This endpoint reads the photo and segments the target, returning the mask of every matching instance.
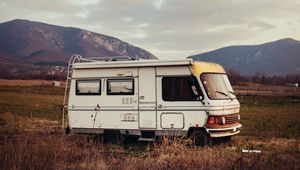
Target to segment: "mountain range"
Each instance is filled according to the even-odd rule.
[[[10,73],[11,75],[16,74],[11,70],[19,70],[20,74],[22,65],[26,66],[65,65],[72,54],[80,54],[85,57],[122,56],[129,56],[132,58],[157,59],[154,55],[140,48],[134,46],[119,39],[109,36],[77,28],[57,26],[44,23],[17,19],[0,24],[0,74],[3,75]],[[233,68],[239,71],[243,75],[252,75],[259,71],[271,75],[296,74],[300,74],[300,41],[288,38],[257,45],[247,45],[229,46],[212,51],[187,57],[195,60],[208,61],[219,63],[227,69]],[[33,68],[28,67],[27,71]]]
[[[191,56],[187,57],[195,60],[208,61],[219,63],[225,67],[226,70],[232,68],[239,71],[243,75],[253,75],[257,71],[271,75],[296,74],[300,74],[300,41],[295,40],[290,38],[285,39],[281,39],[273,42],[270,42],[258,45],[248,45],[230,46],[222,48],[212,51],[204,53]]]
[[[85,57],[122,56],[129,56],[132,58],[155,59],[157,58],[149,52],[113,37],[92,32],[78,28],[57,26],[43,23],[17,19],[0,24],[0,62],[29,64],[34,65],[56,65],[65,64],[71,55],[75,53],[80,54]]]

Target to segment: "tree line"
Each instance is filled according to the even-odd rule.
[[[300,74],[296,74],[276,75],[268,75],[264,72],[260,71],[256,71],[254,75],[244,76],[246,75],[241,75],[239,71],[233,68],[229,68],[231,69],[227,69],[226,72],[232,85],[238,85],[242,82],[251,82],[260,84],[273,85],[285,85],[288,83],[296,83],[300,84]]]

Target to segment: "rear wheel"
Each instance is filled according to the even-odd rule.
[[[200,146],[211,145],[211,139],[207,133],[203,130],[199,129],[194,129],[191,133],[189,137],[192,141],[194,146]]]

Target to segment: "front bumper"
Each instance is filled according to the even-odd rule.
[[[241,124],[237,124],[237,125],[231,127],[221,128],[211,128],[213,127],[206,128],[207,133],[212,137],[223,137],[230,136],[240,133],[240,130],[242,126]]]

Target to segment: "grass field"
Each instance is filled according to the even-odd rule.
[[[241,116],[243,127],[242,131],[238,136],[234,136],[230,142],[202,148],[191,147],[188,140],[172,139],[166,139],[156,143],[133,143],[126,145],[113,145],[97,143],[91,136],[77,135],[66,136],[61,132],[59,123],[63,89],[50,86],[0,86],[0,169],[300,169],[300,163],[300,97],[274,97],[252,96],[239,96],[241,107]],[[261,153],[242,153],[241,149],[254,149],[261,150]]]

